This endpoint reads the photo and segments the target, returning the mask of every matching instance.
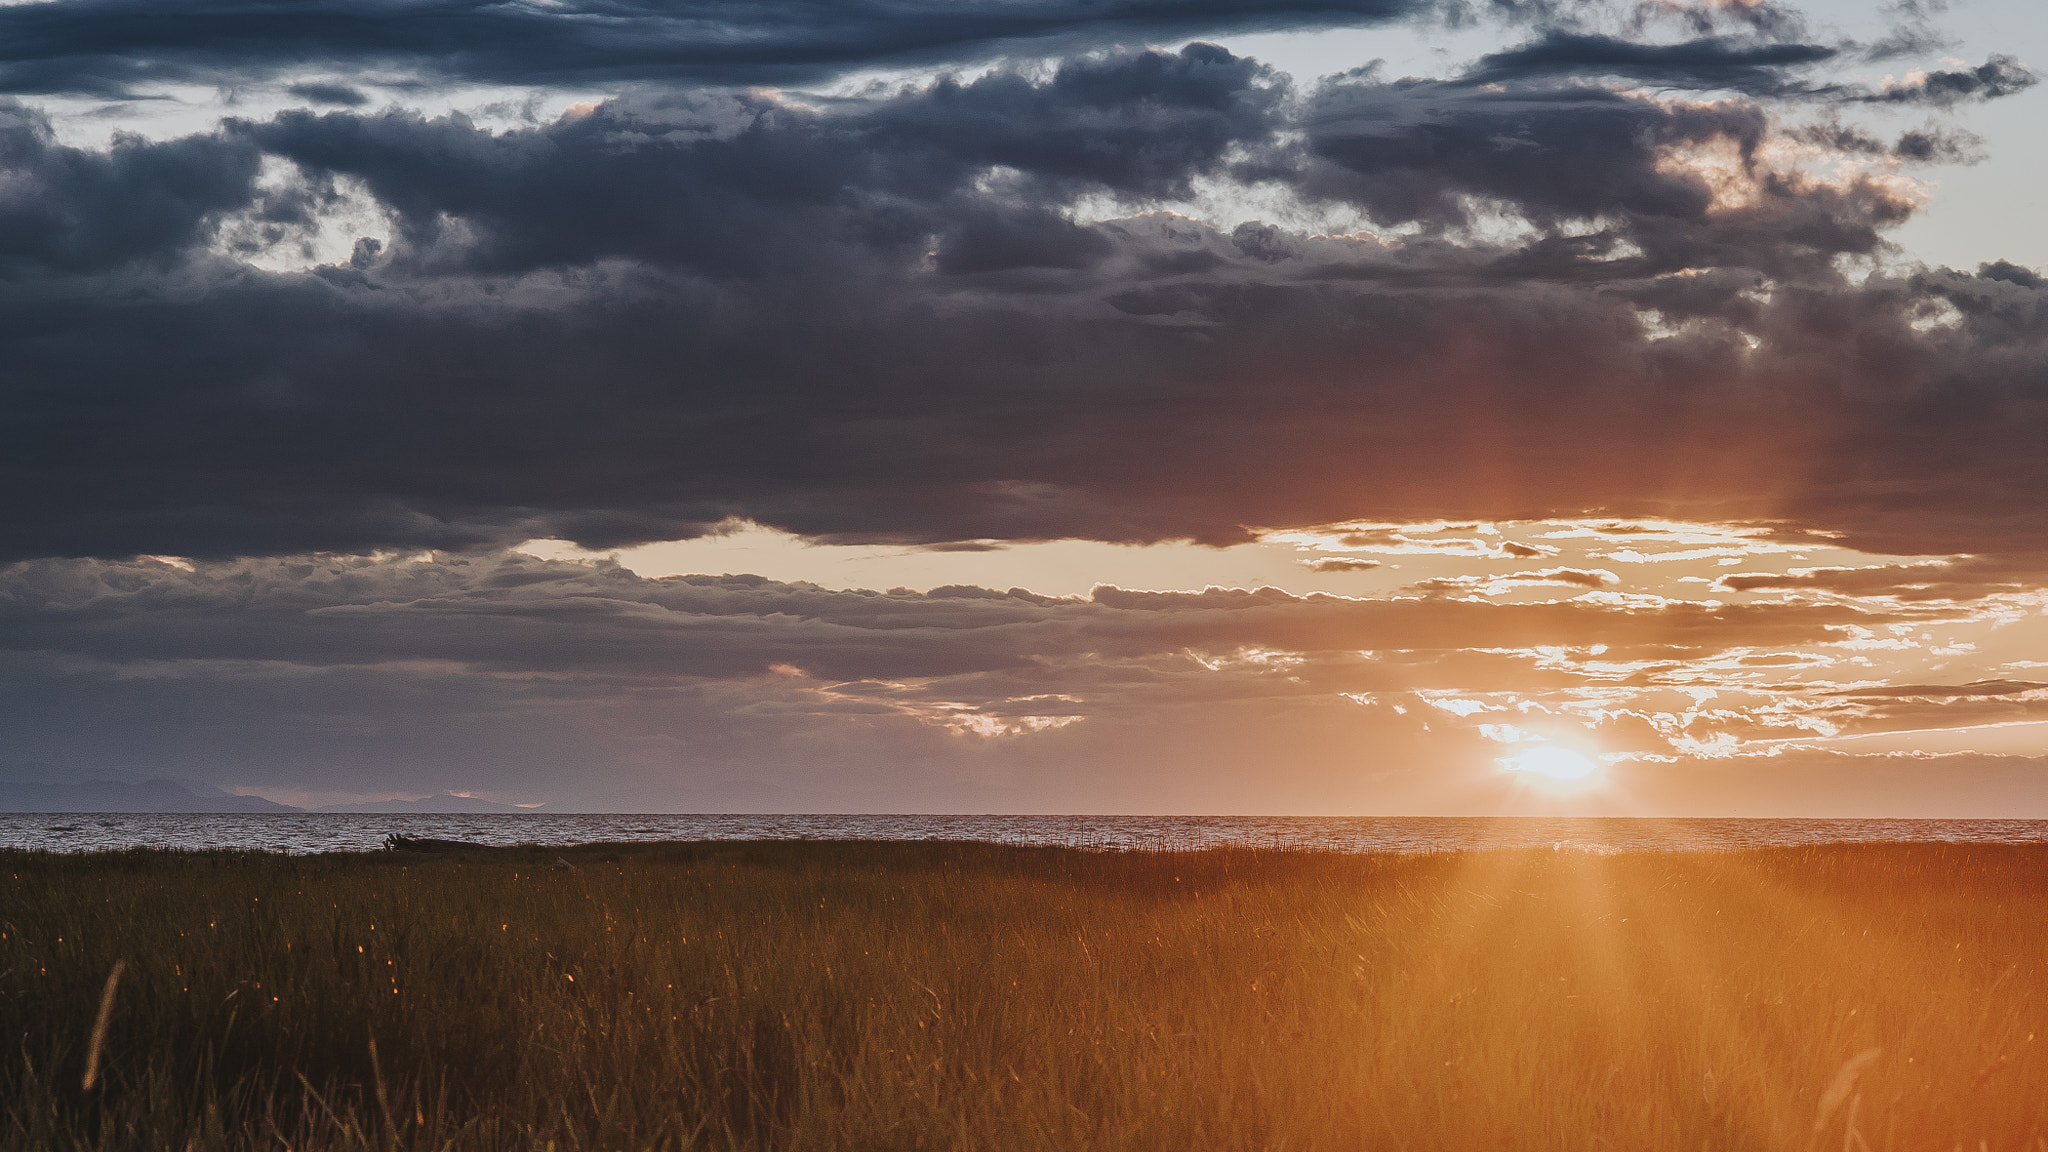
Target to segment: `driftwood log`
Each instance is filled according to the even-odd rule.
[[[421,851],[426,852],[449,851],[483,847],[474,843],[455,840],[408,836],[398,833],[389,833],[384,840],[384,846],[387,850],[398,851]]]

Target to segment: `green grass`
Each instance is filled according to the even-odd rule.
[[[1245,851],[1113,854],[970,844],[599,845],[568,851],[580,873],[551,869],[556,849],[307,857],[212,853],[0,854],[0,1148],[11,1149],[1155,1149],[2048,1149],[2048,850],[1924,845],[1605,857],[1543,851],[1400,857]],[[107,974],[122,961],[96,1086],[81,1086]]]

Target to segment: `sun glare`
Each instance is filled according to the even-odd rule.
[[[1598,767],[1595,761],[1566,747],[1546,744],[1524,749],[1500,761],[1503,770],[1526,774],[1557,782],[1578,783],[1590,781]]]

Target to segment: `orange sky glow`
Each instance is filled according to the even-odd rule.
[[[1744,813],[1783,804],[1908,813],[1927,796],[1899,797],[1900,781],[1953,773],[2001,779],[2048,749],[2048,631],[2041,590],[1986,574],[1971,556],[1881,556],[1851,550],[1824,537],[1760,524],[1573,520],[1487,523],[1345,524],[1264,534],[1258,543],[1231,548],[1028,545],[971,553],[816,547],[760,529],[622,552],[617,561],[650,577],[744,560],[750,570],[792,569],[926,590],[948,582],[1007,588],[1006,576],[1035,577],[1078,607],[1149,599],[1253,620],[1242,643],[1153,655],[1192,674],[1183,690],[1256,694],[1268,706],[1317,710],[1317,727],[1350,733],[1360,775],[1383,778],[1394,755],[1440,761],[1458,787],[1414,788],[1411,801],[1432,809],[1473,810]],[[1097,708],[1087,693],[935,701],[943,680],[811,685],[820,703],[879,698],[965,741],[1029,741],[1089,720]],[[1106,571],[1141,583],[1084,592],[1078,584]],[[574,549],[538,543],[529,551],[566,558]],[[1564,780],[1578,756],[1599,771]]]

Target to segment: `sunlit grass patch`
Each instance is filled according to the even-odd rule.
[[[2048,941],[2048,851],[2030,848],[1854,846],[1721,854],[1350,856],[1237,850],[1122,854],[951,844],[593,845],[566,853],[580,871],[552,868],[559,849],[293,858],[247,854],[3,855],[0,868],[0,1146],[11,1148],[730,1148],[787,1149],[1674,1148],[2031,1148],[2048,1133],[2048,1003],[2040,961]],[[113,988],[90,1088],[94,1028]]]

